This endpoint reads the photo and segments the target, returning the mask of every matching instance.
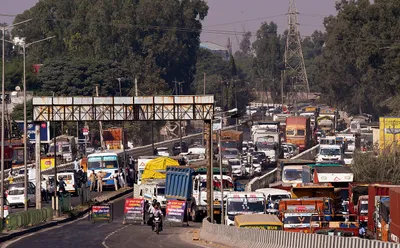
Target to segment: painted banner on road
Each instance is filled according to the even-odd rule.
[[[167,204],[166,213],[166,220],[172,222],[182,223],[184,219],[186,206],[186,202],[185,201],[173,200],[168,200]]]
[[[144,210],[144,199],[142,198],[126,198],[125,200],[124,211],[125,219],[133,220],[137,220],[141,221],[143,220]]]

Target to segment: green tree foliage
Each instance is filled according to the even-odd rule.
[[[369,183],[384,182],[390,182],[394,184],[400,184],[400,167],[397,165],[400,160],[400,156],[391,154],[385,154],[377,156],[373,154],[369,153],[356,153],[353,162],[352,169],[354,174],[355,180],[353,181]]]
[[[19,104],[15,106],[12,113],[11,114],[11,119],[14,120],[24,120],[24,106],[23,104]],[[33,113],[32,100],[26,102],[27,112],[27,120],[31,120],[33,119],[32,114]]]
[[[203,0],[149,0],[131,1],[87,0],[75,1],[50,0],[46,1],[39,1],[35,6],[16,17],[16,22],[30,18],[35,18],[35,25],[24,25],[13,31],[15,35],[26,37],[28,42],[51,36],[57,36],[54,40],[30,47],[29,61],[42,62],[48,59],[62,59],[68,56],[79,65],[82,58],[90,58],[98,60],[110,60],[119,62],[140,79],[145,94],[154,94],[166,92],[174,79],[191,84],[195,73],[196,56],[199,45],[199,39],[201,28],[201,23],[208,11],[208,5]],[[55,75],[61,71],[53,71]]]
[[[257,31],[256,40],[253,44],[253,48],[256,55],[253,60],[253,67],[255,78],[258,84],[258,88],[263,88],[264,90],[272,92],[272,96],[275,101],[280,94],[280,84],[281,72],[283,61],[283,57],[281,41],[281,37],[277,33],[277,24],[272,22],[270,23],[263,23],[259,30]],[[262,82],[262,87],[260,87]]]
[[[307,37],[302,40],[302,46],[304,59],[310,88],[311,91],[319,91],[324,81],[323,76],[320,72],[321,72],[321,63],[323,48],[325,41],[324,33],[320,31],[316,31],[309,37]]]
[[[397,28],[400,17],[400,1],[386,1],[378,0],[371,4],[369,0],[348,1],[342,0],[336,4],[338,15],[326,18],[324,22],[326,29],[326,40],[321,63],[325,81],[321,88],[326,98],[332,103],[353,113],[366,112],[377,114],[383,114],[382,104],[389,98],[396,97],[399,92],[400,47],[398,43],[400,33]]]

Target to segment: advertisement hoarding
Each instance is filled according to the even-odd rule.
[[[39,124],[40,126],[40,135],[41,143],[49,143],[50,141],[50,122],[43,122]],[[28,121],[27,124],[27,130],[29,139],[32,144],[36,142],[35,139],[36,139],[35,130],[35,126],[33,122],[32,121]],[[23,121],[16,121],[17,124],[22,133],[24,130]]]
[[[397,146],[399,145],[400,137],[400,117],[380,117],[379,120],[379,148],[381,152],[383,151],[387,151],[389,152],[393,150],[394,139],[395,140],[397,141]]]

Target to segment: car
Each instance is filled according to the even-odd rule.
[[[228,161],[228,165],[231,166],[232,175],[235,177],[244,177],[246,174],[246,169],[244,165],[245,164],[242,164],[241,160],[237,159],[229,159]]]
[[[345,152],[344,157],[344,161],[345,165],[351,165],[353,161],[353,153],[351,152]]]
[[[8,206],[13,207],[11,206],[17,207],[25,205],[24,192],[24,188],[22,187],[14,187],[7,191],[7,193],[6,198]],[[36,203],[35,190],[30,187],[28,187],[27,196],[27,203],[28,207],[31,206],[35,206]]]
[[[245,163],[244,166],[245,164],[246,175],[251,178],[254,176],[255,172],[255,170],[252,164],[250,163]]]
[[[252,166],[254,169],[254,173],[258,175],[261,175],[262,171],[262,165],[260,161],[260,158],[256,157],[253,156],[252,159]]]
[[[156,155],[160,156],[164,156],[167,157],[171,156],[170,152],[168,147],[159,147],[155,149],[155,151]]]
[[[86,152],[86,156],[87,155],[94,153],[95,153],[95,148],[91,147],[87,147],[85,151]]]
[[[222,154],[221,152],[222,158],[222,163],[224,164],[228,164],[228,160],[233,159],[238,159],[240,154],[239,153],[238,149],[234,148],[229,148],[222,150]]]

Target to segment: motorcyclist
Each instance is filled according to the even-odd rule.
[[[154,209],[153,217],[153,221],[152,230],[154,230],[155,225],[154,221],[154,217],[159,217],[160,219],[160,231],[164,230],[163,229],[163,222],[162,220],[163,214],[161,210],[161,207],[159,202],[156,202]]]
[[[149,207],[147,211],[148,211],[149,215],[148,224],[149,225],[153,226],[154,212],[155,214],[155,208],[157,201],[158,200],[154,199],[153,200]]]

